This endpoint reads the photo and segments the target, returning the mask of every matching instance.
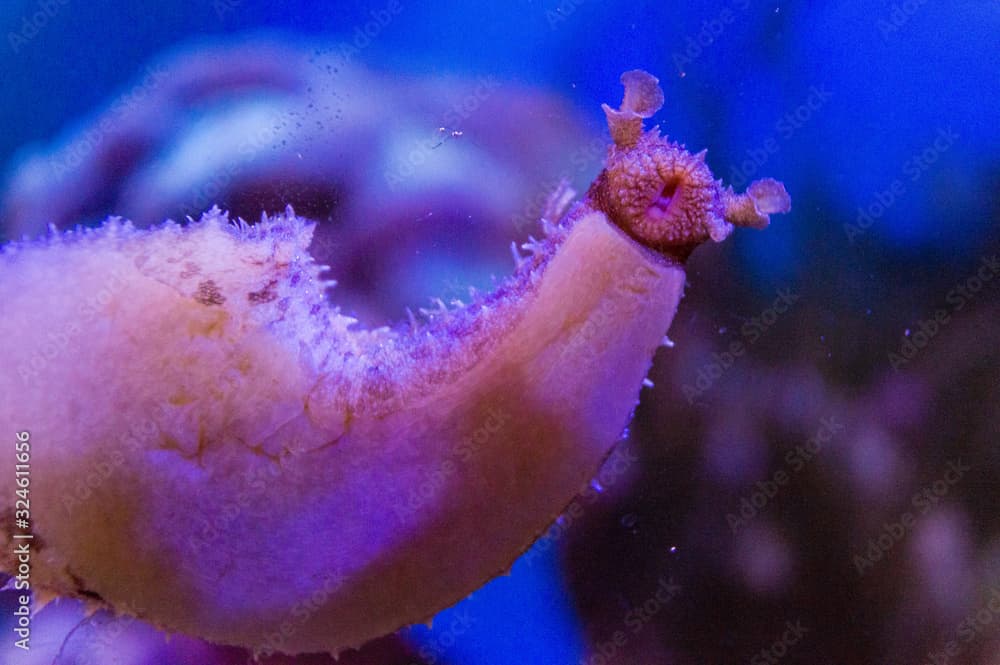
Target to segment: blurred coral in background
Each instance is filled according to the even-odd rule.
[[[616,100],[618,73],[639,65],[660,75],[668,98],[662,115],[678,141],[709,148],[708,162],[737,188],[767,171],[787,182],[796,208],[764,234],[698,250],[689,261],[689,289],[628,431],[600,474],[511,571],[434,620],[346,655],[342,662],[395,664],[830,663],[1000,663],[1000,268],[1000,128],[996,124],[999,11],[992,3],[846,3],[818,10],[782,3],[723,2],[664,7],[653,3],[515,2],[504,8],[346,3],[335,8],[222,0],[200,9],[147,8],[151,16],[133,19],[120,3],[19,5],[5,12],[4,92],[19,104],[3,111],[9,166],[0,206],[0,237],[10,239],[120,215],[146,225],[198,215],[215,204],[251,222],[288,204],[320,224],[311,250],[339,282],[330,299],[372,327],[406,321],[406,310],[462,298],[511,271],[510,241],[527,242],[550,195],[564,179],[581,191],[599,170],[607,141],[597,103]],[[162,634],[138,620],[86,613],[81,602],[56,601],[38,614],[30,657],[3,640],[0,661],[15,663],[246,663],[252,653]],[[0,591],[3,634],[10,636],[14,590]],[[266,664],[334,662],[326,656],[271,657]],[[67,54],[103,34],[102,48]],[[245,33],[247,29],[281,26],[290,33]]]

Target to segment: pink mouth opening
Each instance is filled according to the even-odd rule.
[[[672,212],[672,204],[676,199],[680,183],[679,179],[672,179],[666,182],[659,196],[653,201],[646,213],[653,219],[660,220],[668,218]]]

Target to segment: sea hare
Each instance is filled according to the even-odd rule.
[[[545,236],[528,244],[514,274],[494,292],[392,329],[364,330],[325,302],[326,282],[307,252],[314,225],[289,210],[251,226],[214,209],[186,226],[170,223],[145,231],[113,218],[94,231],[81,229],[6,246],[0,258],[2,418],[10,438],[18,431],[30,444],[30,525],[17,522],[14,473],[0,474],[1,568],[17,574],[14,544],[31,544],[31,590],[87,599],[170,630],[267,652],[336,652],[432,616],[508,568],[587,482],[619,438],[684,290],[684,260],[698,243],[725,238],[735,225],[764,227],[770,214],[789,210],[789,197],[780,183],[762,179],[740,195],[715,180],[702,158],[641,125],[664,101],[656,78],[638,70],[622,76],[626,97],[619,111],[605,108],[613,140],[603,170],[584,198],[562,215],[568,192],[559,192],[543,220]]]

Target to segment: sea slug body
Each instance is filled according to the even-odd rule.
[[[335,653],[432,616],[508,568],[589,480],[625,428],[655,352],[672,320],[684,288],[684,261],[695,245],[725,238],[735,225],[763,228],[770,214],[789,210],[789,197],[779,182],[761,180],[739,195],[715,180],[702,158],[641,125],[664,103],[656,78],[635,70],[622,76],[626,96],[620,110],[605,108],[613,141],[605,167],[583,199],[564,212],[566,192],[553,198],[542,239],[530,243],[513,276],[494,292],[396,329],[364,330],[326,302],[327,283],[307,251],[314,226],[291,210],[249,226],[214,208],[186,227],[171,223],[145,231],[113,218],[96,230],[79,230],[6,246],[0,256],[1,363],[16,370],[0,378],[0,416],[10,431],[31,431],[35,588],[88,598],[168,629],[263,651]],[[0,481],[0,568],[13,571],[14,487],[6,474]],[[274,637],[276,618],[287,620],[293,629]]]

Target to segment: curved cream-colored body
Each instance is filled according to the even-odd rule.
[[[736,225],[764,228],[773,212],[788,212],[791,200],[781,184],[765,178],[738,195],[715,180],[702,158],[641,125],[663,102],[655,77],[636,71],[624,74],[625,99],[619,111],[605,108],[615,145],[583,202],[553,224],[506,284],[457,311],[439,313],[407,332],[357,330],[325,301],[326,284],[306,251],[313,227],[293,214],[235,228],[214,208],[197,223],[139,232],[112,220],[99,230],[6,247],[0,255],[0,367],[0,421],[10,437],[30,437],[30,529],[17,524],[13,474],[0,474],[0,569],[15,571],[14,539],[32,532],[32,588],[90,598],[172,630],[267,652],[339,651],[432,616],[510,566],[595,473],[628,422],[643,379],[681,298],[685,279],[681,262],[699,242],[724,239]],[[565,203],[572,195],[560,190],[552,199]]]
[[[38,539],[33,581],[65,593],[85,593],[161,626],[216,641],[289,652],[338,651],[431,616],[507,568],[593,475],[629,420],[641,382],[682,296],[684,271],[626,236],[596,211],[578,219],[504,324],[487,331],[484,350],[464,370],[383,414],[356,414],[324,393],[323,342],[300,320],[301,339],[276,324],[280,296],[265,304],[248,297],[275,279],[287,280],[308,234],[304,227],[280,242],[239,241],[215,219],[188,229],[146,232],[112,231],[113,241],[62,242],[46,248],[24,247],[0,259],[0,294],[11,313],[0,325],[0,363],[22,371],[3,375],[0,418],[8,432],[30,431],[32,529]],[[296,292],[281,282],[270,290],[304,302],[281,305],[285,317],[304,317],[321,284]],[[14,496],[11,473],[0,477],[0,507],[9,512]],[[52,330],[66,336],[63,347],[45,339]],[[93,297],[95,311],[79,309]]]

